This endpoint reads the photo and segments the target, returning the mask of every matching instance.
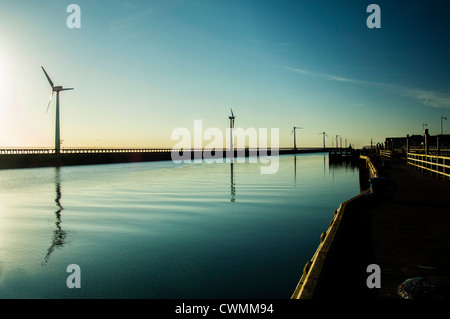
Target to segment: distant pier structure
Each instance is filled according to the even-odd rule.
[[[19,148],[0,148],[0,169],[26,168],[41,167],[55,167],[79,165],[87,165],[159,161],[172,160],[175,154],[179,158],[182,154],[184,159],[224,158],[228,157],[271,156],[276,155],[310,153],[327,152],[327,149],[319,148],[298,148],[294,150],[293,148],[261,149],[235,149],[231,151],[227,149],[185,149],[175,150],[168,148],[61,148],[58,153],[54,148]]]
[[[167,160],[171,158],[171,149],[129,148],[110,148],[106,149],[100,148],[64,148],[57,151],[52,148],[2,148],[0,151],[0,169],[17,168],[50,167],[54,167],[78,165],[86,165],[148,161]]]
[[[359,160],[360,153],[359,150],[356,150],[352,148],[332,148],[334,149],[329,149],[328,154],[329,152],[329,161],[332,162],[350,161],[354,161]]]

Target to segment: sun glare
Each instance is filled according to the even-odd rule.
[[[4,146],[10,142],[10,134],[9,136],[11,126],[10,121],[13,115],[12,113],[14,109],[14,99],[15,95],[14,84],[12,78],[12,68],[6,55],[0,49],[0,125],[1,129],[0,134],[0,147]]]
[[[5,83],[5,77],[6,69],[4,59],[0,52],[0,89],[4,87]]]

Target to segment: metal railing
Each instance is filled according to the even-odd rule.
[[[414,166],[423,171],[427,171],[450,179],[450,157],[438,156],[421,154],[413,153],[407,153],[407,161],[408,165]]]
[[[360,158],[364,160],[365,160],[366,164],[366,168],[368,169],[369,174],[369,178],[375,178],[379,177],[379,174],[377,169],[368,156],[360,155]]]
[[[60,154],[81,153],[107,153],[130,152],[170,152],[172,149],[158,148],[96,148],[74,147],[69,148],[64,148],[60,149]],[[35,147],[27,147],[23,148],[19,147],[13,147],[9,148],[0,148],[0,154],[55,154],[55,148]]]
[[[122,147],[99,148],[93,147],[72,147],[68,148],[60,148],[60,154],[73,154],[78,153],[82,154],[95,153],[123,153],[146,152],[146,153],[153,152],[196,152],[203,151],[229,152],[229,150],[225,148],[213,148],[209,149],[195,148],[182,148],[178,149],[166,148],[144,148],[136,147],[138,148]],[[0,154],[55,154],[55,149],[47,147],[11,147],[7,148],[0,148]],[[256,149],[252,148],[240,149],[235,148],[234,151],[238,153],[248,151],[252,152],[263,151],[271,151],[270,147],[266,148],[260,148]],[[293,148],[283,147],[278,148],[274,148],[275,151],[284,152],[294,151]],[[320,148],[297,148],[297,151],[318,151],[323,150]]]
[[[450,156],[450,149],[448,148],[439,148],[435,146],[430,146],[428,150],[428,155],[445,156]],[[426,153],[426,149],[422,147],[410,147],[409,149],[409,153],[421,154],[425,154]]]
[[[392,155],[392,151],[388,150],[380,150],[380,155],[384,157],[390,158]]]

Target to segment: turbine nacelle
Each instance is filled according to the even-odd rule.
[[[231,108],[230,107],[231,112],[231,116],[229,116],[229,120],[230,118],[232,128],[234,128],[234,121],[236,117],[233,112]]]
[[[293,129],[290,134],[291,136],[295,131],[297,129],[303,129],[303,127],[293,127]]]
[[[48,112],[48,110],[52,100],[54,92],[59,92],[69,90],[73,90],[73,88],[64,88],[61,86],[55,86],[53,82],[45,70],[43,66],[41,66],[42,69],[52,89],[52,91],[49,98],[49,101],[46,112]]]
[[[53,91],[56,92],[71,90],[73,90],[73,88],[64,88],[61,86],[57,86],[53,88]]]

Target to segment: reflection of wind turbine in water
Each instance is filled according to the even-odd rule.
[[[294,155],[294,184],[296,188],[296,182],[297,166],[297,157],[298,156]]]
[[[56,228],[53,232],[53,235],[51,245],[48,249],[45,258],[45,264],[49,259],[51,254],[56,247],[61,247],[65,244],[66,232],[62,229],[61,224],[61,212],[64,208],[62,206],[60,202],[61,196],[61,189],[60,180],[59,167],[55,167],[55,173],[56,195],[55,202],[58,209],[55,211],[56,219],[56,223],[55,221]]]
[[[234,175],[234,171],[233,162],[230,163],[231,172],[230,170],[231,180],[231,202],[235,202],[235,192]]]

